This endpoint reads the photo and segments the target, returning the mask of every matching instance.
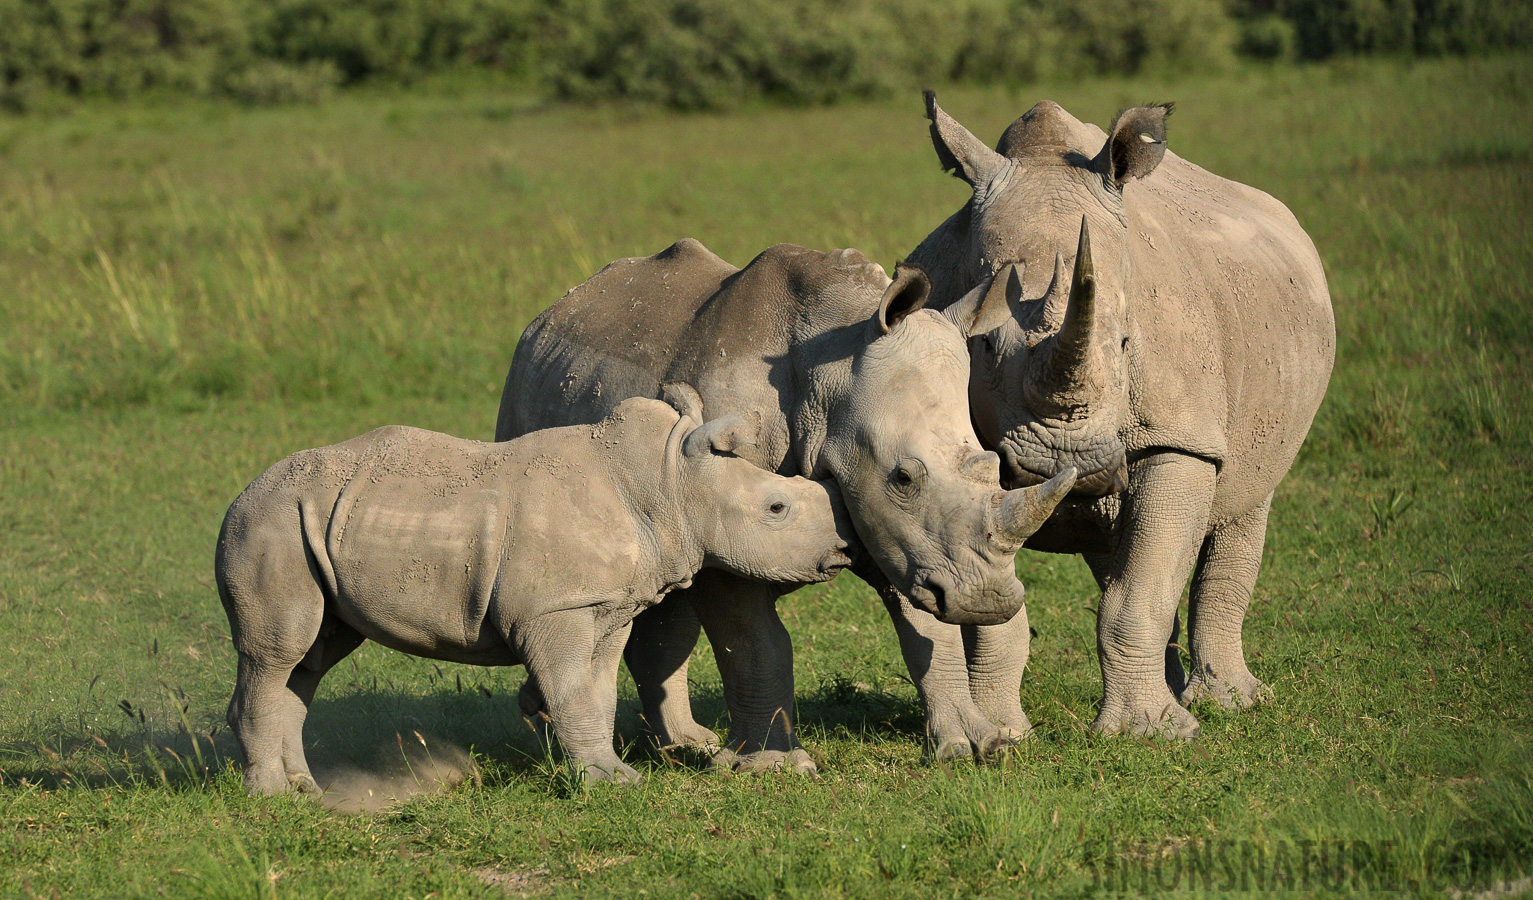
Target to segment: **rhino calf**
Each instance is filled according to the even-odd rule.
[[[617,668],[634,617],[707,566],[756,579],[806,583],[826,580],[850,562],[839,499],[825,483],[775,475],[731,454],[757,439],[758,423],[735,415],[703,424],[695,391],[674,390],[677,408],[651,399],[630,399],[597,424],[538,431],[506,443],[487,444],[406,427],[385,427],[337,445],[296,453],[268,469],[235,500],[225,517],[216,552],[216,579],[238,655],[238,675],[227,717],[246,757],[245,785],[253,793],[316,790],[302,747],[302,725],[322,675],[368,638],[405,653],[476,665],[524,665],[547,705],[555,735],[587,778],[633,782],[639,775],[613,752]]]

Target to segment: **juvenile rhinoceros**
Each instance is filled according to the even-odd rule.
[[[683,240],[653,257],[617,260],[548,309],[529,326],[518,344],[503,395],[495,436],[502,441],[538,428],[600,419],[619,396],[653,396],[668,380],[694,383],[710,411],[759,418],[762,438],[739,454],[766,470],[835,480],[862,545],[853,569],[881,590],[890,608],[915,610],[906,596],[944,622],[999,623],[1022,611],[1023,589],[1014,574],[1014,554],[1069,488],[1070,472],[1045,485],[1007,492],[1000,489],[998,456],[981,448],[970,423],[966,392],[970,366],[965,342],[973,318],[947,318],[923,309],[929,286],[918,270],[900,269],[895,280],[857,251],[818,252],[783,244],[767,250],[738,270],[693,240]],[[744,768],[789,767],[811,772],[815,765],[794,738],[792,646],[775,610],[776,599],[795,586],[789,578],[766,584],[714,573],[637,619],[626,655],[651,727],[662,744],[716,746],[717,736],[694,721],[687,695],[687,660],[703,624],[715,651],[731,716],[731,738],[716,762]],[[931,645],[908,630],[901,638],[913,671],[929,668]],[[960,657],[955,677],[966,678]]]
[[[1165,123],[1171,105],[1132,108],[1120,114],[1107,136],[1050,102],[1040,103],[1010,126],[992,151],[945,113],[927,92],[931,137],[942,166],[972,186],[973,198],[925,239],[910,257],[933,278],[933,307],[945,307],[988,279],[1004,298],[975,328],[971,398],[980,437],[1003,456],[1003,480],[1012,486],[1039,483],[1068,466],[1080,470],[1073,494],[1027,545],[1047,551],[1083,553],[1103,591],[1097,627],[1105,696],[1093,728],[1103,732],[1164,730],[1191,737],[1198,724],[1180,703],[1207,696],[1232,707],[1253,704],[1268,690],[1247,668],[1240,634],[1258,570],[1273,490],[1292,464],[1325,392],[1334,357],[1334,321],[1324,273],[1313,244],[1286,207],[1261,191],[1220,178],[1166,151]],[[976,694],[997,677],[1012,685],[1025,659],[1026,635],[1020,625],[977,630],[968,637],[984,649],[969,660]],[[1190,681],[1185,677],[1176,648],[1176,608],[1190,573]],[[981,711],[999,724],[1018,714],[1015,691]]]
[[[505,444],[484,444],[412,428],[387,427],[333,446],[298,453],[274,465],[248,487],[228,510],[216,550],[216,577],[238,655],[238,676],[227,718],[247,760],[246,787],[255,793],[314,789],[300,735],[308,707],[323,675],[367,638],[410,654],[477,665],[524,665],[542,693],[558,740],[587,777],[630,782],[639,776],[613,753],[616,669],[634,617],[708,566],[754,578],[799,582],[823,581],[850,562],[832,485],[772,474],[732,455],[757,441],[757,423],[732,415],[699,426],[700,407],[685,388],[678,393],[685,415],[651,398],[625,400],[598,424],[537,432]]]

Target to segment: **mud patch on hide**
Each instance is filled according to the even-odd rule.
[[[406,734],[396,734],[395,739],[377,750],[365,761],[331,765],[315,764],[312,772],[321,792],[319,803],[331,811],[350,814],[373,813],[425,793],[446,792],[467,783],[481,784],[480,773],[471,755],[463,748],[413,731]]]

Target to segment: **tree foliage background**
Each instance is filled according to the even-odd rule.
[[[1081,4],[1058,0],[0,0],[0,104],[19,111],[60,95],[121,97],[150,91],[222,96],[254,104],[321,100],[336,88],[372,81],[405,82],[442,71],[484,69],[504,74],[555,99],[632,100],[686,109],[719,109],[761,99],[801,104],[877,95],[914,84],[943,82],[1008,83],[1056,75],[1221,68],[1237,55],[1263,59],[1319,59],[1341,54],[1464,54],[1523,47],[1533,43],[1533,4],[1512,0],[1104,0]]]

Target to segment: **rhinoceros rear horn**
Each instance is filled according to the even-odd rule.
[[[1013,315],[1013,306],[1020,300],[1022,275],[1025,270],[1024,264],[1011,263],[993,278],[987,278],[941,313],[967,337],[985,334],[999,327]]]
[[[881,299],[877,315],[882,332],[887,334],[903,319],[924,307],[930,298],[931,284],[925,272],[917,266],[901,263],[896,266],[896,276],[886,289]]]
[[[1008,552],[1014,552],[1045,523],[1056,507],[1069,493],[1077,479],[1077,470],[1071,466],[1043,484],[1005,492],[1001,503],[995,530],[996,542]]]

